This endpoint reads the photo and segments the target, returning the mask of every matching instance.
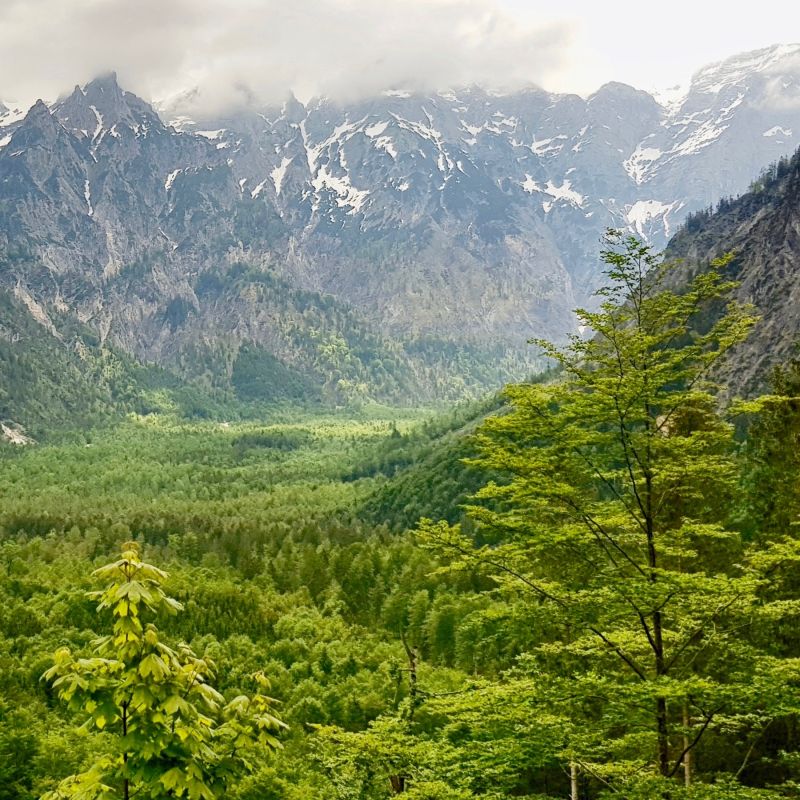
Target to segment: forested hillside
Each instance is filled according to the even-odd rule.
[[[235,395],[209,387],[188,384],[173,374],[155,366],[145,366],[124,353],[101,344],[93,332],[69,314],[47,320],[52,329],[46,332],[20,298],[0,289],[0,420],[10,430],[21,429],[34,440],[72,435],[74,431],[117,421],[127,413],[175,412],[187,418],[246,414],[245,404],[237,403]]]
[[[785,363],[797,355],[797,343],[800,336],[800,317],[797,310],[800,294],[800,150],[792,156],[774,162],[751,184],[750,191],[737,198],[723,201],[717,207],[691,216],[686,225],[671,241],[667,253],[668,258],[684,261],[684,265],[672,273],[671,286],[678,287],[726,251],[734,252],[734,257],[727,268],[727,274],[738,282],[735,296],[739,301],[754,303],[760,319],[751,336],[734,350],[721,372],[725,384],[738,392],[753,392],[765,389],[771,368]]]
[[[604,254],[609,280],[598,311],[580,313],[594,338],[575,338],[564,350],[539,341],[557,367],[542,377],[446,415],[362,404],[359,411],[263,407],[259,421],[187,420],[175,406],[135,411],[121,424],[77,432],[67,441],[0,449],[0,798],[214,798],[316,800],[571,798],[732,798],[773,800],[797,796],[800,696],[796,522],[799,514],[800,365],[788,360],[771,376],[772,394],[743,401],[718,401],[717,366],[757,329],[752,307],[731,302],[730,258],[719,259],[674,292],[665,266],[640,241],[612,233]],[[710,319],[708,307],[727,309]]]

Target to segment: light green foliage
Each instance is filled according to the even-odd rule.
[[[538,644],[520,667],[539,679],[543,711],[562,717],[566,726],[579,719],[563,751],[564,762],[578,762],[584,775],[620,787],[652,766],[667,781],[683,773],[688,755],[702,754],[706,740],[744,740],[770,721],[796,709],[798,697],[786,687],[800,678],[795,660],[779,661],[742,634],[764,610],[763,595],[779,559],[796,560],[798,552],[790,540],[772,551],[749,549],[732,523],[739,476],[732,427],[720,414],[707,377],[712,368],[755,322],[746,309],[732,304],[710,329],[697,331],[703,309],[722,301],[731,287],[719,277],[726,258],[678,294],[660,288],[661,267],[645,245],[612,232],[605,255],[610,283],[598,312],[579,311],[581,322],[596,333],[591,339],[574,338],[565,350],[537,342],[560,367],[560,377],[549,384],[509,387],[510,412],[489,419],[479,433],[480,465],[504,477],[480,490],[470,512],[484,545],[443,523],[422,525],[421,540],[454,560],[454,567],[483,566],[503,595],[525,604]]]
[[[211,684],[215,670],[210,659],[197,656],[185,643],[173,648],[163,642],[152,619],[181,611],[181,604],[166,595],[162,587],[167,573],[140,560],[136,543],[126,543],[120,559],[93,572],[107,586],[94,594],[99,612],[109,611],[114,619],[112,633],[94,642],[92,658],[75,658],[67,647],[57,650],[54,665],[43,675],[71,711],[88,717],[84,726],[105,733],[106,752],[85,772],[64,779],[55,790],[45,795],[45,800],[130,797],[159,798],[166,795],[197,800],[212,800],[225,795],[228,785],[244,771],[252,770],[258,743],[272,750],[281,746],[276,734],[285,726],[272,712],[273,699],[259,691],[253,698],[241,694],[228,702]],[[260,691],[270,688],[265,675],[256,675]]]
[[[604,798],[706,800],[794,797],[800,773],[798,594],[792,409],[782,383],[771,398],[736,405],[739,443],[706,378],[718,358],[751,325],[745,310],[735,308],[711,331],[726,288],[717,271],[677,295],[663,295],[652,277],[643,283],[640,308],[619,284],[585,320],[602,334],[550,354],[561,365],[530,385],[509,388],[510,406],[494,398],[430,420],[424,410],[387,409],[364,402],[359,410],[320,413],[273,407],[258,422],[180,422],[168,395],[153,412],[60,444],[0,449],[0,800],[30,800],[60,789],[85,798],[102,796],[104,785],[120,797],[121,719],[113,688],[125,677],[154,688],[141,720],[154,727],[150,745],[228,752],[240,735],[253,739],[252,717],[264,710],[238,698],[261,692],[277,697],[286,724],[280,758],[271,758],[267,743],[238,751],[247,764],[203,762],[192,779],[234,800],[468,800],[566,798],[574,764],[580,800]],[[133,594],[109,597],[100,616],[88,596],[92,575],[133,533],[150,558],[170,571],[169,592],[184,608],[169,614],[160,571],[140,574]],[[130,674],[106,625],[138,593],[139,649]],[[176,743],[164,721],[173,709],[190,730],[204,716],[220,734]],[[628,258],[652,256],[633,241],[618,240],[613,271],[638,286]],[[448,520],[424,525],[425,549],[401,532],[421,515]],[[660,776],[660,711],[665,711],[670,778]],[[38,679],[64,647],[61,664],[57,689]],[[690,745],[692,787],[683,787],[684,736]],[[183,698],[187,668],[197,672],[200,688]],[[177,794],[159,781],[140,793]],[[110,565],[108,584],[131,584]],[[659,614],[663,660],[652,642]],[[270,675],[270,691],[252,682],[258,673]],[[357,348],[331,350],[345,364]],[[55,695],[74,688],[71,709]],[[488,483],[468,509],[464,499]],[[781,477],[778,502],[770,486]],[[647,543],[650,524],[656,564]]]
[[[432,421],[425,409],[399,410],[365,405],[356,419],[350,412],[315,416],[275,410],[262,423],[188,423],[157,415],[135,416],[120,427],[95,432],[78,443],[47,444],[0,454],[0,695],[9,705],[0,709],[0,747],[27,747],[35,754],[8,774],[14,800],[33,800],[71,774],[85,771],[104,756],[108,732],[90,736],[75,730],[73,717],[38,678],[52,663],[52,653],[67,644],[76,656],[93,657],[92,644],[105,624],[85,595],[94,586],[88,565],[101,566],[134,532],[154,562],[168,566],[170,594],[183,604],[183,612],[158,619],[159,641],[185,641],[216,664],[215,688],[228,699],[253,691],[252,674],[262,671],[270,676],[273,696],[281,700],[281,716],[289,725],[280,759],[254,759],[256,771],[227,790],[235,800],[330,800],[331,785],[309,756],[310,725],[341,725],[354,732],[403,702],[408,689],[400,671],[405,658],[398,634],[406,619],[428,676],[442,671],[442,691],[454,688],[459,672],[427,665],[430,658],[447,664],[462,658],[453,652],[444,611],[459,601],[459,619],[484,604],[484,599],[446,579],[431,577],[431,557],[407,540],[361,519],[361,506],[395,474],[464,423],[464,412]],[[465,654],[462,661],[471,669],[472,655]]]
[[[371,724],[365,732],[353,733],[330,727],[318,730],[315,739],[317,759],[333,787],[335,800],[377,800],[395,795],[422,800],[465,800],[474,796],[470,791],[443,779],[451,764],[443,763],[444,750],[433,743],[413,736],[407,720],[385,717]],[[463,765],[459,771],[464,772]]]

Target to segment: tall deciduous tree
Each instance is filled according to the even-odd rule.
[[[167,596],[163,588],[167,573],[141,560],[136,543],[127,543],[119,560],[95,571],[94,575],[107,584],[103,590],[91,593],[98,601],[98,612],[110,612],[113,618],[112,633],[95,641],[93,658],[78,658],[64,648],[55,653],[55,663],[43,676],[73,712],[86,718],[85,727],[106,734],[103,739],[104,754],[86,772],[69,777],[44,799],[73,798],[77,800],[182,797],[192,800],[210,800],[223,796],[233,780],[253,767],[251,760],[260,748],[275,749],[281,746],[276,734],[285,726],[272,712],[273,699],[260,692],[251,697],[241,695],[228,702],[213,688],[214,666],[209,659],[197,656],[185,643],[172,648],[163,641],[153,621],[160,615],[178,613],[182,605]],[[260,689],[267,690],[269,684],[264,674],[254,676]]]
[[[537,344],[559,367],[558,376],[548,384],[509,387],[510,411],[487,420],[479,435],[479,465],[506,478],[483,487],[469,513],[478,522],[477,539],[443,523],[422,523],[421,538],[459,563],[478,563],[493,574],[500,588],[526,605],[541,644],[526,664],[549,696],[549,711],[580,720],[563,756],[599,786],[648,774],[647,780],[692,782],[692,758],[710,735],[735,740],[795,702],[783,691],[787,665],[781,674],[768,654],[747,641],[746,632],[759,611],[760,593],[775,562],[763,553],[755,560],[730,522],[739,478],[731,425],[721,416],[709,378],[728,350],[746,337],[755,320],[746,307],[724,301],[732,286],[721,277],[727,258],[717,261],[680,293],[665,288],[666,266],[639,240],[610,230],[604,255],[609,282],[597,311],[580,310],[577,316],[593,337],[574,337],[564,349],[539,340]],[[649,784],[643,796],[659,791]]]

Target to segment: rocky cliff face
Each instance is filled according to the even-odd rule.
[[[124,91],[111,75],[76,91],[50,108],[40,102],[12,126],[0,155],[0,294],[16,311],[6,319],[8,347],[0,354],[0,376],[19,381],[25,372],[12,366],[24,356],[26,363],[41,365],[27,327],[20,325],[19,310],[26,310],[45,336],[60,344],[70,357],[87,347],[86,331],[98,339],[93,359],[102,361],[104,347],[168,367],[211,388],[233,391],[247,400],[324,396],[338,403],[370,396],[393,401],[455,398],[497,383],[525,370],[525,359],[493,343],[437,338],[428,331],[394,338],[376,316],[353,307],[345,298],[322,293],[304,275],[312,258],[295,245],[290,227],[272,204],[244,192],[223,151],[205,136],[178,132],[165,126],[151,107]],[[317,262],[337,257],[320,246]],[[1,416],[15,418],[11,406]]]
[[[667,257],[684,261],[670,279],[678,287],[691,275],[706,267],[710,260],[730,251],[736,255],[729,268],[729,275],[739,282],[735,299],[754,305],[760,318],[749,339],[735,350],[725,364],[722,377],[731,394],[744,394],[765,388],[771,368],[797,357],[800,340],[800,151],[791,158],[780,162],[757,183],[755,189],[734,201],[723,205],[717,213],[697,215],[691,219],[684,230],[673,239],[667,250]]]
[[[574,328],[573,306],[588,302],[599,281],[598,242],[606,226],[628,227],[661,247],[688,213],[744,189],[762,166],[791,151],[800,130],[800,46],[782,46],[740,56],[701,70],[683,96],[667,104],[624,84],[608,84],[587,99],[532,89],[498,97],[477,88],[425,96],[395,92],[346,106],[322,100],[304,105],[291,98],[279,108],[241,110],[210,120],[196,114],[193,93],[155,109],[105,76],[48,106],[39,102],[25,114],[0,107],[0,288],[29,310],[45,333],[62,336],[63,319],[73,317],[106,344],[224,389],[242,374],[241,348],[250,372],[268,363],[305,377],[335,396],[452,397],[517,377],[533,363],[524,341],[533,334],[560,338]]]

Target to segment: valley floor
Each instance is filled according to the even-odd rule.
[[[3,796],[31,800],[63,777],[90,764],[102,744],[80,733],[39,678],[60,646],[84,653],[104,626],[85,592],[97,587],[91,570],[113,558],[124,540],[138,539],[147,560],[169,570],[168,592],[185,604],[185,611],[165,624],[169,638],[185,640],[218,663],[220,688],[227,697],[248,690],[249,675],[262,669],[271,679],[282,717],[291,725],[279,772],[267,761],[237,793],[237,798],[319,798],[331,796],[323,752],[310,739],[311,725],[334,724],[353,731],[397,707],[408,692],[402,669],[407,657],[397,634],[409,602],[416,608],[408,635],[425,642],[426,665],[421,673],[428,687],[455,691],[467,675],[456,667],[452,619],[476,604],[472,597],[458,610],[445,582],[430,575],[430,558],[399,529],[372,522],[368,504],[391,482],[387,476],[428,458],[433,444],[449,436],[474,410],[444,420],[429,409],[401,410],[374,406],[354,412],[297,415],[278,411],[262,422],[182,422],[165,415],[132,416],[118,426],[75,435],[74,441],[0,449],[0,786],[12,792]]]

